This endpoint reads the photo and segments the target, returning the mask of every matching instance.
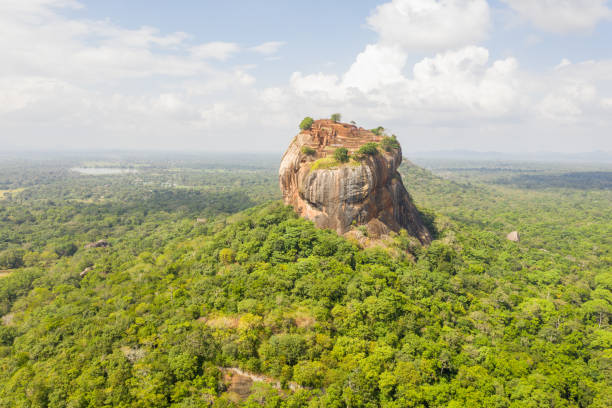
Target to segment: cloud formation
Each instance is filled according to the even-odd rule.
[[[612,18],[612,11],[607,5],[609,0],[501,0],[523,17],[542,30],[554,33],[565,33],[586,31],[591,30],[599,23],[604,20],[608,20]]]
[[[369,26],[380,35],[380,43],[400,46],[409,50],[437,51],[471,44],[481,41],[486,35],[490,25],[490,15],[489,6],[486,0],[393,0],[377,7],[374,13],[367,20]]]
[[[529,71],[510,53],[497,58],[482,43],[491,27],[489,5],[483,0],[392,0],[376,8],[367,22],[378,34],[377,40],[364,46],[343,71],[295,69],[264,87],[258,82],[256,63],[286,51],[282,41],[269,41],[252,46],[231,42],[199,42],[186,32],[163,33],[155,27],[125,28],[107,21],[67,18],[61,12],[64,7],[78,8],[81,4],[70,0],[6,0],[0,3],[0,47],[3,62],[0,66],[0,141],[4,147],[93,147],[215,149],[281,150],[303,115],[325,116],[338,111],[365,126],[385,125],[398,133],[407,151],[458,147],[485,150],[555,148],[570,150],[612,147],[605,135],[609,132],[612,109],[612,60],[572,62],[565,55],[559,56],[560,63],[540,71]]]
[[[263,55],[271,55],[277,53],[282,46],[286,44],[286,42],[280,41],[269,41],[271,42],[266,42],[250,48],[250,50],[259,53]]]
[[[477,148],[485,146],[503,146],[502,139],[520,142],[524,135],[538,135],[521,141],[526,145],[541,148],[551,141],[546,135],[554,131],[559,143],[548,147],[558,149],[563,143],[579,145],[578,139],[570,140],[572,132],[584,133],[589,129],[597,135],[609,124],[608,116],[612,91],[609,86],[612,69],[611,61],[591,61],[574,65],[565,58],[557,67],[538,73],[521,70],[519,62],[512,56],[491,61],[489,51],[478,43],[485,35],[490,24],[488,5],[483,1],[409,0],[393,0],[378,7],[367,22],[379,33],[378,42],[366,46],[346,72],[342,75],[319,73],[313,74],[293,73],[290,84],[296,94],[316,102],[316,107],[342,106],[348,117],[362,117],[394,123],[399,131],[412,129],[428,133],[443,132],[445,141],[462,138],[468,143],[485,128],[491,136],[483,145],[481,137]],[[435,54],[410,65],[406,64],[412,51],[438,50]],[[596,140],[601,140],[600,136],[591,136]],[[589,149],[586,142],[581,148]],[[548,1],[527,3],[552,3]],[[511,143],[504,148],[514,148]]]
[[[191,48],[191,55],[196,58],[201,59],[214,59],[222,61],[226,60],[233,55],[239,52],[240,48],[237,43],[225,42],[211,42],[195,46]]]

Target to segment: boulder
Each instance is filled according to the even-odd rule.
[[[380,143],[384,136],[353,125],[325,120],[316,120],[310,129],[301,131],[291,142],[281,161],[279,172],[280,185],[285,203],[293,206],[299,215],[314,222],[317,227],[336,230],[340,234],[344,234],[357,226],[366,225],[369,237],[382,237],[393,231],[397,232],[404,229],[423,244],[431,243],[431,236],[404,185],[397,170],[403,158],[400,146],[386,150],[379,146],[376,154],[358,154],[359,148],[368,142]],[[347,148],[351,159],[343,164],[334,158],[334,151],[341,147]]]
[[[95,242],[89,243],[84,246],[84,248],[88,249],[89,248],[105,248],[110,246],[109,242],[103,239],[102,239]]]
[[[92,267],[88,267],[86,268],[82,271],[81,271],[79,275],[80,275],[81,278],[85,277],[87,274],[89,272],[94,269]]]
[[[518,231],[513,231],[506,235],[506,237],[507,239],[513,242],[520,242],[520,236]]]

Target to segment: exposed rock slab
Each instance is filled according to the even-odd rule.
[[[298,214],[312,221],[320,228],[329,228],[343,234],[360,225],[366,225],[370,236],[383,236],[392,231],[399,232],[402,228],[425,245],[431,241],[431,237],[402,182],[401,177],[397,171],[402,159],[401,147],[387,151],[380,149],[378,154],[365,156],[360,160],[351,160],[347,163],[340,163],[332,161],[334,151],[340,147],[346,147],[353,158],[361,146],[369,142],[379,142],[384,138],[365,129],[348,124],[338,123],[328,120],[317,120],[309,130],[301,131],[292,141],[282,159],[279,171],[280,183],[285,203],[292,205]],[[328,159],[327,168],[311,168],[322,159]],[[304,146],[314,150],[314,154],[307,154],[302,151]]]
[[[85,249],[94,248],[105,248],[110,246],[110,243],[107,241],[103,239],[99,240],[98,241],[89,243],[84,246]]]
[[[508,233],[506,237],[509,240],[513,242],[520,242],[520,235],[518,231],[513,231],[509,233]]]

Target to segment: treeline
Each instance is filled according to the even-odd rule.
[[[4,296],[13,297],[11,325],[3,328],[1,402],[9,406],[231,406],[235,404],[227,393],[221,368],[234,366],[275,377],[283,384],[297,383],[302,389],[282,393],[270,386],[261,386],[242,405],[334,407],[407,406],[609,406],[609,329],[610,260],[603,260],[586,275],[566,262],[525,249],[488,233],[462,232],[450,243],[438,240],[428,248],[412,248],[413,256],[393,256],[385,249],[362,250],[330,231],[318,230],[284,206],[275,204],[251,210],[200,230],[193,224],[162,240],[164,245],[134,254],[131,238],[112,248],[81,250],[28,279],[36,268],[25,268],[2,281],[11,287]],[[409,242],[399,235],[391,247],[407,249]],[[86,265],[92,268],[83,279],[78,275]],[[534,261],[542,271],[534,273]]]
[[[447,181],[407,162],[401,169],[405,185],[438,233],[430,247],[420,247],[404,233],[394,236],[383,247],[364,249],[330,231],[319,230],[274,199],[278,193],[274,171],[248,169],[152,170],[140,175],[62,178],[25,190],[9,200],[0,200],[0,384],[0,406],[21,407],[339,407],[612,407],[612,272],[611,190],[529,190]],[[256,382],[245,396],[238,393],[229,375],[229,367],[269,378],[280,383]],[[211,181],[202,185],[157,187],[142,182],[165,182],[178,174]],[[520,244],[505,240],[506,232],[517,229],[521,234]],[[85,249],[84,244],[105,238],[110,245]]]

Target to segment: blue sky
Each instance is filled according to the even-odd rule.
[[[298,120],[307,115],[321,117],[337,111],[365,127],[384,126],[398,134],[406,152],[456,149],[488,151],[612,151],[612,46],[612,11],[607,0],[405,0],[377,1],[150,1],[5,0],[0,6],[0,144],[8,149],[33,148],[123,148],[128,149],[282,151],[295,133]]]

